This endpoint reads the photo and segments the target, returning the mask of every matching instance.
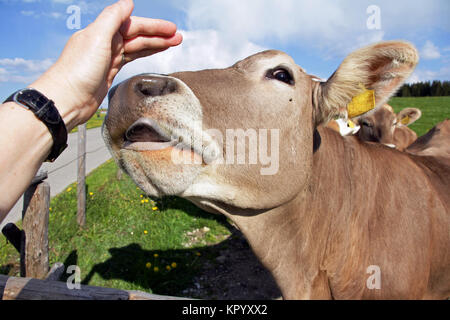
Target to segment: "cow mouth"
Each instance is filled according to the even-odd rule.
[[[131,125],[127,130],[125,134],[123,148],[127,150],[136,151],[156,151],[165,149],[174,146],[178,143],[178,139],[174,139],[153,120],[148,118],[140,118]]]
[[[157,123],[155,120],[148,118],[140,118],[129,127],[125,133],[124,140],[123,149],[131,151],[143,152],[144,151],[158,151],[168,149],[173,147],[182,150],[191,152],[196,154],[203,158],[204,157],[210,158],[209,153],[211,152],[204,152],[203,141],[196,141],[193,133],[186,129],[174,128]]]

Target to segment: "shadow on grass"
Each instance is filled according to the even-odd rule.
[[[139,286],[156,294],[175,296],[187,296],[195,298],[208,299],[275,299],[281,295],[275,282],[268,271],[260,264],[247,245],[242,246],[243,242],[247,243],[237,234],[216,245],[193,249],[179,250],[153,251],[145,250],[138,244],[131,244],[125,247],[108,249],[111,256],[108,260],[94,266],[86,277],[82,280],[82,284],[89,284],[93,276],[97,274],[105,280],[119,279]],[[216,261],[216,256],[224,257],[223,264]],[[172,267],[175,261],[177,267]],[[170,265],[170,270],[165,268]]]
[[[5,265],[0,266],[0,274],[5,275],[9,275],[10,271],[14,269],[15,265],[10,263]]]
[[[274,299],[280,297],[280,292],[274,280],[270,274],[261,264],[251,250],[241,232],[226,222],[225,217],[212,215],[205,212],[183,199],[175,198],[165,198],[157,201],[160,209],[180,209],[195,217],[201,216],[217,220],[226,225],[231,232],[231,236],[218,244],[196,248],[165,250],[145,250],[136,242],[123,247],[108,249],[111,257],[102,263],[96,264],[82,281],[82,284],[89,284],[96,273],[104,280],[110,280],[117,279],[132,283],[152,293],[164,295],[189,297],[205,299]]]
[[[78,265],[78,255],[77,250],[73,250],[67,257],[63,263],[66,271],[69,266],[76,265],[74,266]],[[66,282],[71,275],[66,272],[64,272],[61,276],[60,281]]]

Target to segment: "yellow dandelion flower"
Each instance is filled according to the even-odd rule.
[[[158,258],[159,255],[156,253],[154,255],[155,258]]]
[[[144,200],[146,204],[147,203],[150,201],[147,199]]]
[[[143,195],[141,193],[140,198],[143,198]]]
[[[70,192],[72,189],[72,187],[70,187],[65,190],[68,192]]]
[[[155,272],[159,272],[159,268],[158,267],[154,267],[153,270]]]
[[[93,192],[89,192],[89,195],[92,196],[95,194]]]
[[[142,205],[144,203],[146,202],[143,200],[141,200]]]
[[[151,268],[151,265],[153,265],[149,262],[147,262],[145,266],[147,269]]]
[[[157,211],[158,209],[158,207],[153,207],[152,209],[153,211]]]
[[[172,268],[176,268],[177,267],[177,263],[176,262],[172,262],[171,266]]]
[[[146,230],[144,230],[144,234],[148,234],[148,231]]]
[[[53,208],[49,207],[49,211],[52,211],[52,209]]]
[[[166,268],[166,270],[170,271],[171,270],[171,266],[167,265]]]

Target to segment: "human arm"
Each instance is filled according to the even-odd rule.
[[[58,60],[42,76],[29,86],[39,91],[54,102],[69,131],[76,126],[85,122],[94,114],[106,95],[116,75],[126,62],[162,51],[181,42],[182,38],[176,31],[176,26],[171,22],[130,16],[133,9],[133,2],[129,0],[121,0],[105,9],[94,22],[84,29],[77,32],[70,38]],[[52,137],[44,123],[37,119],[31,112],[11,101],[0,106],[0,147],[2,151],[0,158],[0,221],[2,221],[11,208],[26,189],[42,163],[47,158],[53,143]]]

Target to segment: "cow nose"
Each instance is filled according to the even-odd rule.
[[[138,93],[143,95],[147,97],[156,97],[166,95],[175,92],[177,89],[177,84],[175,80],[171,78],[160,76],[144,75],[146,76],[140,76],[135,83],[134,89]]]

